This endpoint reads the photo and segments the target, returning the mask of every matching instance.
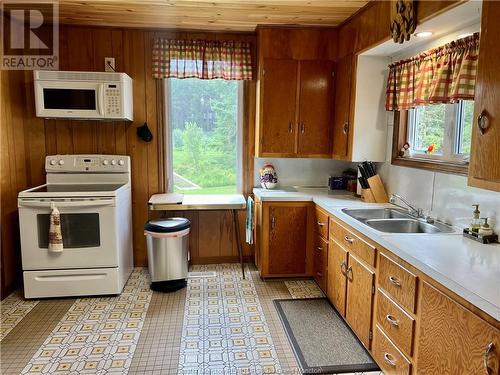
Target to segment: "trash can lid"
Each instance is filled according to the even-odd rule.
[[[181,231],[190,228],[190,222],[188,219],[179,217],[175,218],[159,219],[151,220],[146,223],[144,227],[145,231],[160,233],[167,233]]]

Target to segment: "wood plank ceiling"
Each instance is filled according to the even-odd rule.
[[[210,30],[253,31],[257,25],[276,25],[333,26],[338,25],[366,4],[369,0],[148,0],[142,1],[120,0],[59,0],[60,23],[69,24],[116,26],[138,28],[173,28],[195,30]]]

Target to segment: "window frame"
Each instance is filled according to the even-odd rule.
[[[462,158],[438,158],[423,154],[419,155],[413,155],[410,157],[400,157],[400,151],[403,146],[409,139],[410,123],[410,111],[406,110],[402,111],[394,111],[393,136],[392,147],[391,164],[396,165],[416,168],[439,172],[455,174],[467,176],[469,167],[469,160]],[[456,131],[453,136],[456,142],[457,136]]]
[[[162,88],[163,92],[164,114],[164,121],[165,169],[166,173],[165,190],[168,193],[174,193],[173,178],[173,158],[172,131],[170,118],[171,108],[171,103],[170,99],[171,91],[170,87],[171,77],[163,80]],[[243,169],[244,157],[244,87],[244,81],[240,80],[237,83],[237,101],[238,105],[237,110],[237,133],[236,146],[237,150],[236,181],[236,194],[242,193],[244,189],[244,173]],[[203,195],[216,195],[216,193]],[[187,78],[190,79],[198,79],[196,78]]]
[[[469,154],[461,153],[460,149],[464,125],[463,121],[464,107],[463,101],[459,101],[458,103],[450,104],[446,104],[444,123],[445,122],[443,149],[441,154],[427,154],[423,151],[416,150],[412,150],[413,154],[416,158],[422,158],[434,160],[439,160],[460,163],[468,162]],[[416,123],[418,118],[418,109],[423,107],[418,107],[408,110],[407,141],[410,145],[415,144]]]

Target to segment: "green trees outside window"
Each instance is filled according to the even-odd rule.
[[[238,81],[212,80],[194,79],[170,79],[169,86],[169,110],[168,115],[170,123],[173,166],[173,191],[187,194],[237,193],[238,128]]]

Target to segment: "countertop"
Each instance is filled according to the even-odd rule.
[[[390,207],[390,204],[373,204],[363,202],[347,192],[330,192],[326,189],[284,189],[276,191],[254,188],[254,195],[263,201],[311,201],[384,247],[422,272],[497,320],[500,320],[500,244],[484,245],[463,237],[460,228],[456,228],[458,232],[450,234],[393,234],[381,232],[371,228],[342,212],[342,208],[365,208]]]
[[[152,195],[148,203],[150,210],[178,211],[183,210],[237,210],[246,208],[246,200],[242,194],[233,194],[189,195],[171,194],[168,193],[164,194],[158,194]],[[181,203],[172,203],[179,199]]]

